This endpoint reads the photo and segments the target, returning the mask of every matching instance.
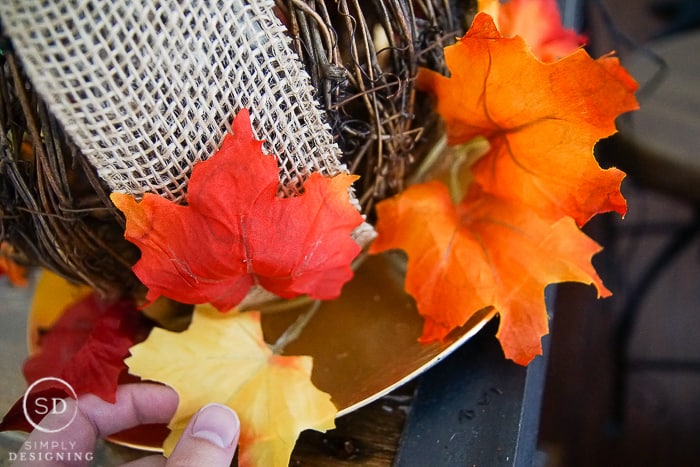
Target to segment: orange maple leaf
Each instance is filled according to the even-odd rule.
[[[236,116],[232,126],[233,133],[226,136],[219,151],[209,159],[196,165],[188,185],[187,206],[181,206],[149,193],[139,203],[130,195],[112,193],[111,200],[127,217],[125,237],[141,249],[141,257],[132,270],[149,289],[146,299],[151,302],[162,295],[184,303],[211,303],[223,312],[237,305],[255,284],[285,299],[305,294],[317,299],[332,299],[338,296],[342,287],[353,275],[350,265],[362,248],[351,238],[352,231],[364,221],[349,199],[349,187],[357,177],[341,173],[331,178],[314,173],[305,181],[303,194],[290,198],[278,197],[278,171],[276,158],[262,154],[262,142],[254,139],[248,113],[245,109]]]
[[[0,242],[0,276],[6,275],[11,284],[15,286],[25,286],[28,284],[27,273],[27,269],[24,267],[19,265],[14,261],[10,257],[13,251],[13,247],[6,242]]]
[[[493,306],[500,315],[500,323],[497,335],[507,357],[523,365],[542,352],[540,339],[548,330],[543,291],[548,284],[566,281],[572,281],[595,284],[601,297],[611,295],[597,275],[589,260],[601,248],[580,231],[571,218],[565,217],[554,221],[540,216],[525,204],[501,199],[482,193],[475,184],[461,203],[455,206],[445,185],[435,181],[412,186],[397,196],[379,203],[377,207],[377,238],[370,248],[370,254],[397,248],[402,249],[409,255],[405,288],[416,300],[419,312],[426,318],[421,341],[441,340],[454,328],[462,325],[479,310]]]
[[[438,97],[437,108],[446,123],[449,144],[465,143],[485,136],[491,148],[471,167],[473,178],[464,198],[455,206],[445,186],[435,182],[413,186],[396,197],[377,204],[377,239],[370,249],[371,254],[399,247],[408,253],[406,288],[416,300],[419,312],[426,317],[422,341],[441,339],[480,309],[493,306],[500,315],[498,337],[507,357],[524,365],[541,352],[540,338],[548,329],[543,289],[550,283],[573,281],[595,284],[601,297],[610,295],[591,265],[591,257],[601,248],[577,228],[597,213],[612,210],[624,213],[627,207],[619,189],[624,174],[616,169],[602,170],[593,157],[593,144],[615,131],[614,119],[621,113],[638,107],[633,95],[637,85],[612,56],[593,61],[582,49],[548,65],[535,58],[521,38],[502,38],[489,15],[479,13],[468,33],[455,45],[444,50],[451,75],[450,79],[425,69],[418,74],[418,85]]]
[[[611,211],[626,213],[626,203],[619,190],[624,173],[614,168],[602,170],[593,156],[593,146],[598,140],[615,132],[615,118],[622,113],[639,108],[633,94],[638,86],[614,57],[608,56],[593,61],[582,48],[554,63],[542,63],[533,56],[521,38],[502,38],[489,15],[480,12],[476,17],[470,30],[458,43],[445,49],[446,60],[451,73],[450,78],[422,68],[418,76],[418,86],[437,96],[437,109],[446,122],[448,143],[455,144],[467,142],[479,136],[487,138],[491,146],[490,152],[476,163],[472,170],[476,181],[484,191],[503,198],[526,201],[542,215],[546,213],[556,218],[569,215],[581,226],[597,213]]]
[[[544,62],[550,62],[572,53],[586,42],[586,38],[572,30],[563,27],[558,7],[556,0],[511,0],[504,2],[497,0],[479,0],[478,10],[490,15],[503,36],[508,37],[518,36],[522,37],[535,55]]]

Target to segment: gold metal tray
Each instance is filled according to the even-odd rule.
[[[413,299],[404,292],[403,258],[398,254],[391,253],[369,257],[361,266],[353,280],[344,287],[341,299],[324,303],[296,341],[286,347],[286,355],[311,355],[314,359],[313,383],[320,389],[329,393],[341,416],[373,401],[412,379],[439,361],[479,331],[494,315],[493,311],[487,310],[453,333],[443,343],[423,344],[417,342],[423,328],[423,319],[418,313]],[[263,314],[263,329],[268,342],[273,341],[296,319],[298,312]]]
[[[311,355],[314,360],[312,380],[319,389],[329,393],[341,416],[357,409],[383,396],[427,370],[479,331],[495,315],[491,309],[476,314],[465,326],[454,331],[443,343],[422,344],[418,342],[423,326],[423,319],[418,313],[413,299],[403,291],[403,257],[397,252],[368,257],[359,268],[353,280],[344,287],[341,298],[323,303],[296,339],[285,346],[284,353],[288,355]],[[110,439],[116,443],[144,450],[158,450],[162,440],[167,434],[165,427],[151,427],[147,429],[132,429]],[[309,306],[300,309],[263,313],[262,324],[266,340],[273,343]],[[36,330],[36,320],[30,320],[30,349]]]

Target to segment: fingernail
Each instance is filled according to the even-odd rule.
[[[231,446],[239,431],[240,427],[240,422],[235,412],[227,406],[219,404],[213,403],[205,406],[196,414],[196,418],[192,427],[192,435],[198,438],[207,440],[222,448],[226,448]]]

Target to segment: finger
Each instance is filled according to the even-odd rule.
[[[107,403],[98,397],[93,395],[81,396],[78,403],[80,412],[84,413],[96,429],[98,437],[105,437],[131,427],[145,424],[168,423],[175,413],[178,403],[177,393],[170,387],[162,385],[147,383],[136,383],[119,386],[114,404]]]
[[[178,401],[177,393],[167,386],[143,383],[120,386],[117,391],[115,404],[111,404],[91,394],[81,396],[78,400],[66,399],[67,407],[61,414],[49,414],[39,426],[66,426],[63,430],[56,432],[46,432],[39,430],[34,430],[24,443],[18,455],[18,459],[27,458],[32,453],[36,459],[37,451],[46,451],[49,446],[53,451],[60,450],[64,456],[75,458],[90,456],[97,439],[145,423],[167,423],[175,413]],[[51,459],[31,464],[39,466],[57,465],[54,455]],[[75,419],[67,425],[68,417],[72,417],[75,412]]]
[[[235,412],[228,407],[220,404],[208,404],[198,411],[188,424],[176,446],[167,461],[167,466],[198,466],[202,465],[226,467],[230,465],[237,446],[240,433],[240,422]]]

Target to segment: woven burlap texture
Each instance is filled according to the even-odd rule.
[[[314,170],[330,176],[347,170],[340,162],[340,153],[314,99],[307,75],[291,48],[282,23],[274,14],[272,0],[168,1],[164,0],[91,2],[74,0],[2,0],[0,7],[4,31],[10,38],[34,87],[76,144],[112,190],[137,195],[152,192],[181,203],[193,165],[215,153],[237,110],[249,108],[256,137],[267,141],[265,150],[278,156],[281,186],[286,195],[295,194],[304,178]]]

